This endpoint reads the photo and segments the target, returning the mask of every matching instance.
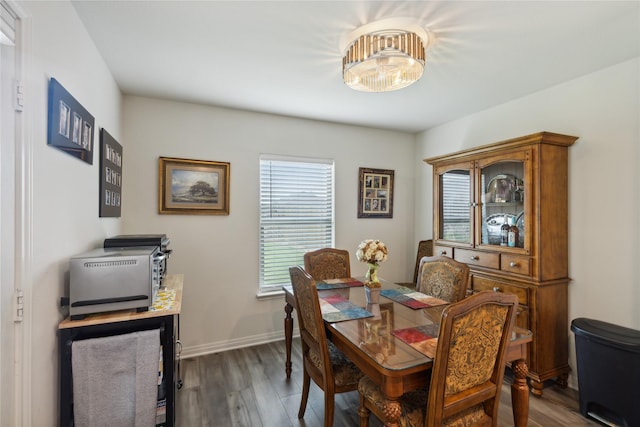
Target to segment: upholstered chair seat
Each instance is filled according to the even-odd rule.
[[[400,427],[425,427],[425,420],[429,388],[426,387],[418,390],[405,393],[399,401],[402,415],[400,419]],[[442,425],[444,427],[462,427],[491,426],[491,418],[484,412],[482,404],[478,404],[459,413],[446,420]],[[359,393],[368,401],[370,405],[375,407],[374,411],[384,412],[384,408],[385,398],[380,389],[370,378],[364,377],[360,382],[358,388]]]
[[[328,340],[329,355],[334,382],[337,387],[347,387],[353,390],[357,387],[359,381],[363,376],[362,372],[332,343]],[[317,369],[323,369],[322,360],[319,354],[315,350],[310,350],[309,358]]]

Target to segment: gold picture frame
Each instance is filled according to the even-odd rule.
[[[225,215],[229,214],[230,163],[226,162],[209,161],[177,158],[159,157],[159,214],[166,214]]]
[[[393,218],[393,201],[394,171],[392,170],[365,168],[360,167],[359,172],[358,216],[358,218]]]

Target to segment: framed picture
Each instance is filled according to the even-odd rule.
[[[393,218],[393,199],[394,171],[390,170],[363,168],[359,168],[359,182],[358,205],[358,218]]]
[[[93,164],[93,152],[94,118],[54,77],[49,80],[48,107],[48,125],[47,144],[63,151],[88,163]]]
[[[100,175],[99,188],[100,194],[99,217],[121,217],[122,173],[122,158],[123,152],[122,147],[103,127],[100,131]]]
[[[159,157],[159,214],[192,214],[215,215],[229,215],[230,163],[222,162]]]

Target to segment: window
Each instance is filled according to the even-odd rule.
[[[469,171],[463,170],[455,170],[443,174],[441,178],[442,210],[442,234],[441,238],[447,240],[462,242],[470,242],[471,231],[470,224],[471,220],[470,213],[470,178]]]
[[[334,247],[334,165],[332,160],[288,158],[262,155],[260,162],[260,293],[280,291],[282,285],[290,283],[289,268],[298,265],[303,265],[303,257],[306,252],[325,247]]]

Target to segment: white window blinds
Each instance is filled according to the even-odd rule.
[[[471,234],[470,224],[471,220],[470,211],[470,178],[469,171],[464,171],[454,171],[443,174],[441,182],[442,188],[441,193],[443,197],[442,204],[442,238],[446,240],[465,242],[470,242]]]
[[[289,267],[303,265],[303,257],[305,252],[325,247],[332,247],[334,242],[334,166],[332,160],[301,159],[269,156],[262,155],[260,162],[260,292],[265,293],[281,290],[282,285],[290,283]]]
[[[16,23],[16,15],[4,1],[0,1],[0,43],[10,45],[12,46],[15,45]]]

